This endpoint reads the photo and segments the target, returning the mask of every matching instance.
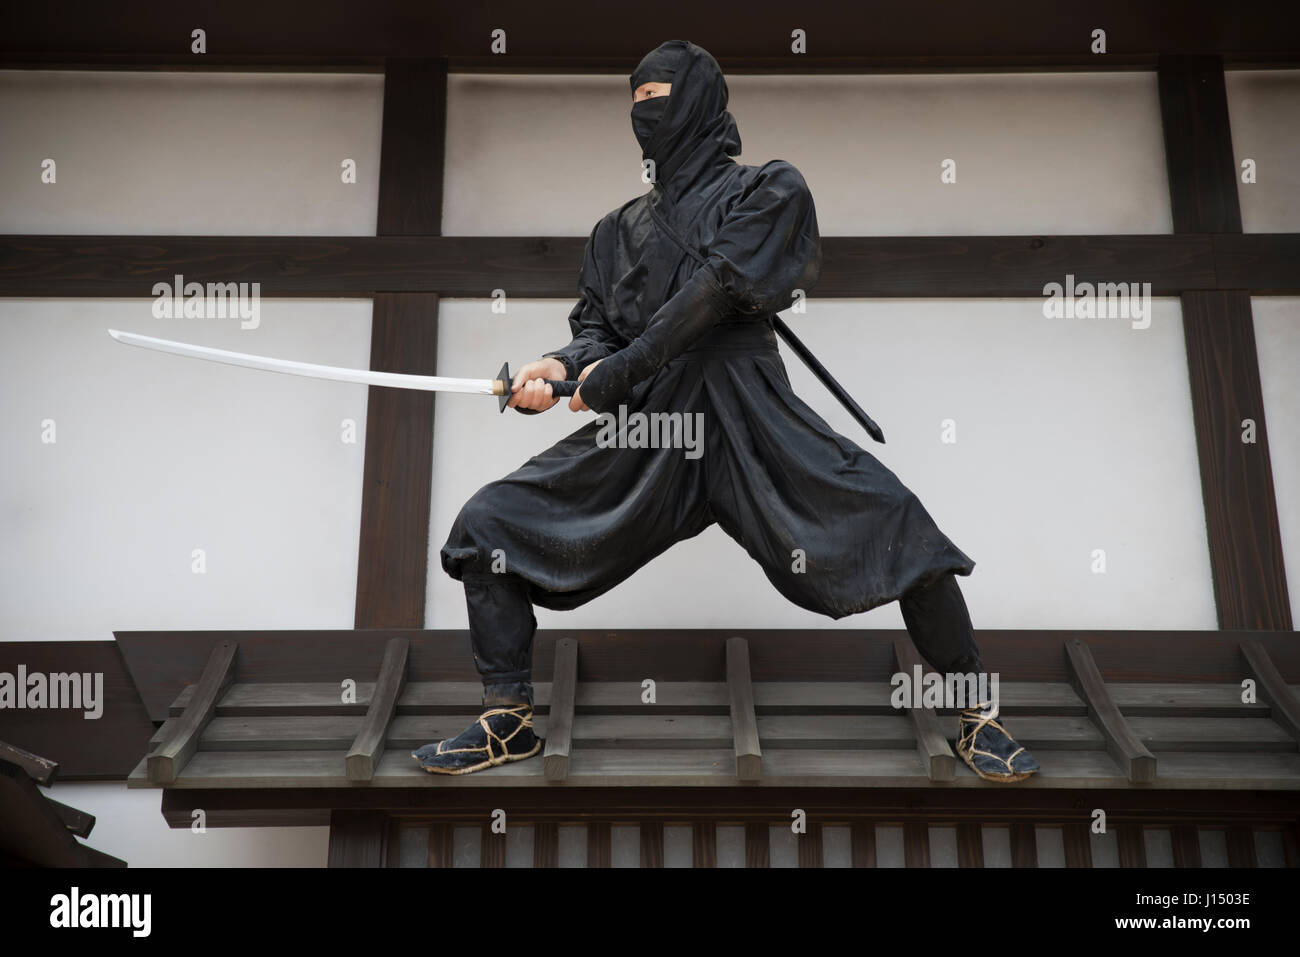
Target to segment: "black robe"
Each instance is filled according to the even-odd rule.
[[[820,239],[812,195],[797,168],[781,159],[753,167],[735,162],[741,141],[727,106],[726,82],[711,55],[692,44],[682,44],[665,110],[642,154],[657,165],[654,188],[605,215],[589,235],[579,276],[579,300],[568,317],[573,341],[553,353],[573,379],[591,362],[602,361],[585,379],[580,395],[595,411],[625,414],[664,412],[702,417],[702,437],[696,449],[605,447],[597,438],[611,432],[598,417],[505,477],[481,488],[459,512],[441,553],[443,568],[453,577],[494,570],[493,552],[500,548],[505,570],[527,581],[533,604],[555,609],[574,608],[612,588],[675,543],[698,534],[715,522],[757,561],[775,587],[796,605],[836,618],[878,607],[949,572],[969,576],[975,564],[941,532],[915,495],[874,456],[838,433],[792,392],[770,319],[815,286],[821,267]],[[653,221],[650,207],[707,261],[700,266]],[[661,76],[640,69],[632,77],[632,87]]]

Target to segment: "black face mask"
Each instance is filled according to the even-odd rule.
[[[653,96],[633,104],[631,115],[633,129],[644,155],[648,143],[664,114],[668,96]]]

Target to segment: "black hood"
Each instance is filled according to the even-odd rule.
[[[645,82],[669,82],[673,84],[663,108],[664,112],[643,150],[643,158],[655,161],[656,185],[666,188],[675,196],[701,172],[741,152],[741,139],[733,116],[727,109],[729,94],[726,82],[718,63],[706,50],[688,41],[670,39],[645,56],[629,78],[632,92]]]

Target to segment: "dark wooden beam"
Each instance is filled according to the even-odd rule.
[[[552,781],[563,781],[567,776],[571,751],[578,669],[578,643],[571,638],[563,638],[556,642],[552,678],[552,689],[550,707],[548,714],[546,743],[543,758],[545,779]]]
[[[176,272],[197,283],[258,282],[263,298],[367,296],[378,293],[436,293],[444,296],[487,297],[496,288],[508,288],[514,296],[569,299],[576,297],[574,276],[586,238],[407,235],[312,237],[255,236],[107,236],[0,234],[0,297],[151,297],[155,282],[173,282]],[[1210,233],[1180,235],[823,236],[823,268],[813,298],[928,297],[1041,297],[1047,283],[1115,281],[1150,282],[1152,295],[1174,295],[1186,289],[1213,289],[1217,284]],[[1250,288],[1258,294],[1288,294],[1300,288],[1300,266],[1290,254],[1300,241],[1296,234],[1264,234],[1231,251],[1233,288]]]
[[[428,534],[432,480],[432,449],[435,401],[434,393],[370,387],[368,397],[366,442],[355,618],[356,628],[418,628],[423,627],[428,566]],[[378,208],[379,237],[437,236],[441,231],[447,71],[445,60],[390,60],[386,70]],[[426,293],[381,293],[374,296],[370,369],[429,376],[437,373],[438,295]]]
[[[639,833],[640,845],[640,868],[664,868],[664,824],[660,821],[649,821],[640,823]]]
[[[4,741],[0,741],[0,760],[5,760],[20,768],[36,783],[47,788],[52,786],[59,771],[59,764],[55,761],[41,756]],[[22,687],[17,693],[25,694],[27,689]]]
[[[0,24],[5,63],[117,58],[147,64],[186,66],[193,63],[344,62],[354,58],[444,56],[480,58],[505,65],[522,58],[613,61],[625,72],[665,37],[688,36],[725,63],[739,56],[803,62],[829,57],[864,57],[954,65],[1064,61],[1085,69],[1163,52],[1217,51],[1244,58],[1282,56],[1296,49],[1297,15],[1292,4],[1265,4],[1246,13],[1216,0],[1183,0],[1174,18],[1163,5],[1107,0],[1045,7],[1027,0],[1007,0],[993,9],[931,0],[909,4],[855,6],[826,2],[802,3],[795,18],[783,0],[751,0],[739,19],[731,5],[667,0],[656,5],[654,18],[615,16],[600,0],[579,0],[544,14],[526,0],[501,0],[485,7],[446,0],[375,0],[360,13],[342,0],[267,4],[248,0],[229,0],[196,16],[191,8],[161,0],[142,0],[125,16],[120,9],[87,0],[63,0],[57,16],[43,15],[26,5],[9,5]],[[790,53],[792,24],[807,30],[808,54]],[[207,54],[191,54],[190,31],[199,25],[207,31]],[[1091,31],[1100,26],[1107,30],[1107,53],[1091,53]],[[506,30],[506,51],[494,56],[491,45],[494,28]]]
[[[538,868],[558,868],[558,824],[551,822],[534,824],[533,829],[533,867]]]
[[[198,748],[200,735],[212,718],[222,696],[234,681],[238,643],[233,641],[218,641],[212,649],[200,677],[190,704],[158,746],[147,758],[148,778],[151,784],[162,785],[172,783]]]
[[[955,777],[956,760],[934,710],[921,705],[918,700],[914,700],[913,707],[907,709],[911,718],[916,740],[916,748],[930,781],[952,781]],[[916,666],[921,666],[923,673],[929,669],[922,662],[913,641],[909,638],[897,638],[893,644],[896,668],[911,680]],[[922,688],[914,688],[914,695],[919,696]]]
[[[362,724],[345,759],[346,774],[349,781],[367,782],[373,779],[374,771],[385,750],[386,734],[396,710],[396,704],[405,687],[409,646],[409,640],[404,637],[395,637],[388,640],[383,659],[381,663],[375,689]]]
[[[762,775],[762,762],[760,742],[757,728],[748,645],[744,637],[732,636],[726,640],[726,680],[728,693],[736,776],[740,781],[758,781]]]
[[[428,851],[428,868],[453,868],[454,852],[454,829],[453,825],[441,822],[430,823]]]
[[[1291,615],[1250,300],[1248,292],[1202,291],[1182,294],[1183,323],[1209,549],[1219,628],[1292,630]],[[1254,442],[1244,441],[1246,419],[1254,422]]]
[[[691,629],[610,629],[602,630],[539,630],[534,640],[534,672],[552,673],[556,641],[570,636],[581,644],[584,681],[637,680],[651,672],[665,681],[724,680],[725,641],[742,635],[749,646],[752,678],[755,682],[778,680],[884,681],[895,670],[893,643],[907,634],[901,630]],[[404,636],[411,640],[408,681],[460,680],[477,681],[466,631],[399,629],[380,634],[343,629],[302,631],[157,631],[116,633],[123,660],[150,718],[161,723],[168,718],[171,704],[202,667],[214,640],[238,641],[242,682],[336,682],[372,669],[389,636]],[[1294,633],[1262,633],[1243,631],[1042,631],[989,629],[977,634],[986,660],[997,660],[1004,681],[1067,681],[1062,641],[1084,638],[1096,662],[1112,682],[1164,681],[1239,682],[1242,676],[1239,646],[1243,640],[1258,639],[1287,682],[1300,683],[1300,643]],[[147,731],[133,745],[131,768],[138,761],[153,730],[146,720]],[[0,643],[0,655],[19,662],[6,643]],[[45,661],[68,662],[67,650]],[[102,724],[114,718],[108,711],[102,720],[83,724]],[[44,642],[35,644],[57,648],[65,643]]]
[[[1217,276],[1215,284],[1181,291],[1184,333],[1219,628],[1292,629],[1249,291],[1223,287]],[[1241,234],[1242,228],[1222,57],[1212,54],[1160,56],[1158,82],[1173,221],[1177,234]],[[1279,253],[1263,252],[1258,261],[1274,269]],[[1244,441],[1245,420],[1254,422],[1254,441]],[[1234,257],[1234,273],[1246,264]],[[1268,247],[1255,242],[1256,252]]]
[[[609,868],[611,864],[612,853],[611,834],[611,825],[607,822],[594,822],[587,825],[587,868]]]
[[[1194,826],[1184,825],[1170,828],[1172,848],[1175,867],[1186,868],[1202,868],[1202,859],[1199,840],[1199,830]]]
[[[1131,782],[1138,784],[1149,784],[1155,781],[1157,772],[1157,759],[1138,739],[1116,704],[1105,683],[1087,645],[1077,639],[1069,639],[1064,644],[1064,653],[1069,670],[1070,682],[1076,693],[1087,705],[1089,717],[1103,736],[1107,751]]]
[[[330,827],[327,867],[351,867],[379,868],[385,866],[388,850],[388,817],[385,812],[374,810],[333,810],[330,815],[329,823]]]
[[[958,865],[963,868],[981,868],[985,867],[984,860],[982,837],[982,827],[978,822],[968,821],[959,821],[956,826]]]
[[[1012,866],[1016,868],[1038,868],[1036,836],[1036,829],[1033,822],[1018,821],[1010,823],[1009,832]]]
[[[929,868],[931,864],[929,840],[929,826],[926,822],[918,821],[910,821],[904,823],[903,827],[905,868]]]
[[[770,825],[764,821],[750,821],[745,824],[745,855],[747,868],[770,868]]]
[[[717,868],[716,831],[716,822],[696,822],[692,827],[692,866],[698,868]]]
[[[1296,741],[1300,743],[1300,703],[1280,673],[1264,646],[1256,638],[1241,642],[1242,659],[1248,673],[1256,682],[1258,699],[1269,705],[1272,718]]]

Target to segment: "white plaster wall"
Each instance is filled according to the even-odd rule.
[[[1300,70],[1225,70],[1225,82],[1243,228],[1245,232],[1300,232],[1300,165],[1295,161],[1300,152]],[[1249,184],[1242,182],[1242,162],[1254,160],[1256,181]]]
[[[940,526],[978,565],[961,583],[977,628],[1214,629],[1216,624],[1180,315],[1176,299],[1154,299],[1151,327],[1135,330],[1128,319],[1045,319],[1040,300],[813,300],[804,315],[785,314],[792,327],[881,425],[888,444],[875,444],[786,348],[781,351],[796,392],[837,429],[877,457],[915,491]],[[607,594],[570,613],[537,609],[539,627],[903,628],[897,603],[836,621],[799,608],[780,597],[746,553],[716,527],[679,544]],[[437,398],[427,627],[467,627],[462,587],[442,571],[438,555],[458,509],[472,493],[589,420],[593,413],[571,413],[563,402],[540,417],[526,417],[468,395]],[[444,301],[439,317],[439,374],[490,375],[507,357],[514,368],[567,340],[566,307],[548,301],[511,301],[508,315],[493,315],[487,300]],[[1092,572],[1094,549],[1105,550],[1106,573]],[[956,443],[941,441],[946,418],[956,422]]]
[[[154,72],[0,70],[0,233],[62,234],[373,235],[376,229],[383,80],[380,74],[318,74],[160,71]],[[347,159],[356,162],[356,183],[343,184],[341,164]],[[42,183],[42,165],[47,158],[56,162],[56,183]]]
[[[778,157],[796,164],[813,190],[822,235],[879,235],[1159,233],[1172,231],[1156,80],[1153,72],[728,77],[731,107],[744,147],[737,161],[754,166]],[[640,152],[630,125],[630,95],[626,76],[452,75],[449,86],[444,234],[451,235],[586,235],[600,216],[648,188],[640,181]],[[945,184],[939,178],[944,160],[956,163],[956,183]]]

